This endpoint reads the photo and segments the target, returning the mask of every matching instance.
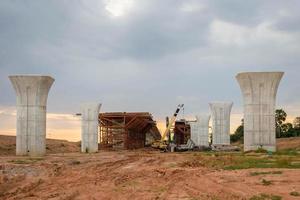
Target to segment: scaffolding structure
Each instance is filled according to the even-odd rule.
[[[159,140],[161,136],[154,120],[151,114],[147,112],[111,112],[107,113],[99,113],[100,138],[100,146],[103,147],[117,149],[133,149],[142,148],[146,146],[150,142],[155,140]]]
[[[191,128],[189,123],[188,123],[184,120],[180,120],[176,121],[173,128],[174,136],[174,143],[177,145],[186,144],[189,138],[190,140],[191,136]]]

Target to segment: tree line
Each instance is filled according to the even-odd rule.
[[[296,117],[293,122],[294,123],[290,123],[286,122],[287,117],[287,113],[282,109],[277,109],[275,112],[276,135],[276,138],[280,138],[295,137],[300,136],[300,117]],[[243,141],[244,131],[244,121],[242,118],[241,123],[241,124],[236,130],[230,137],[231,142]]]

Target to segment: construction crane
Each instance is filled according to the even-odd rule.
[[[166,138],[166,137],[170,132],[170,130],[174,123],[178,115],[178,114],[180,111],[184,106],[184,104],[179,104],[177,107],[177,108],[171,119],[169,121],[167,125],[167,127],[162,136],[160,141],[157,141],[152,144],[152,146],[153,148],[166,149],[168,145]]]

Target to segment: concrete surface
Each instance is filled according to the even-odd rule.
[[[101,105],[100,103],[85,103],[81,105],[82,122],[81,133],[81,139],[82,137],[81,144],[81,152],[86,153],[93,153],[98,152],[98,124],[98,118]]]
[[[16,93],[17,103],[17,116],[16,151],[16,155],[43,156],[46,151],[46,146],[45,142],[46,136],[46,107],[47,103],[48,93],[54,81],[52,77],[48,76],[32,75],[18,75],[14,76],[8,76],[14,88]]]
[[[238,81],[243,95],[244,103],[244,151],[255,150],[259,148],[263,148],[270,151],[276,151],[276,137],[275,112],[276,96],[279,84],[284,72],[248,72],[246,73],[241,73],[236,76],[237,80]]]
[[[212,131],[213,135],[212,139],[213,139],[212,145],[230,145],[230,115],[233,104],[232,102],[213,102],[209,104],[210,106],[211,111],[212,115]]]
[[[197,146],[209,146],[209,125],[210,115],[197,115],[196,118],[196,122],[193,122],[189,125],[191,125],[191,138],[196,145]]]

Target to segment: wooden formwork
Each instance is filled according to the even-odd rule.
[[[173,132],[174,130],[174,140],[175,144],[179,145],[188,143],[187,142],[189,138],[190,140],[191,134],[190,125],[184,120],[180,120],[182,121],[176,121],[174,127]]]
[[[152,114],[145,112],[134,112],[130,113],[124,112],[114,112],[110,113],[99,113],[100,137],[100,146],[105,147],[111,147],[115,149],[129,149],[144,148],[146,141],[147,133],[151,134],[155,139],[160,139],[160,134],[156,126],[156,122],[153,119]]]

